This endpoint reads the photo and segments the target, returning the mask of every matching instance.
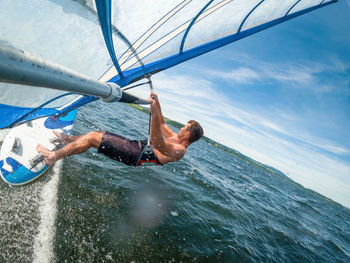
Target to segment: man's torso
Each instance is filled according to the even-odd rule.
[[[152,144],[153,147],[156,155],[160,162],[163,164],[170,162],[172,162],[179,161],[184,155],[186,151],[186,150],[183,146],[179,144],[179,141],[176,135],[172,137],[166,138],[164,139],[165,143],[172,144],[172,146],[175,150],[175,152],[170,152],[166,154],[161,153],[157,148],[157,146]]]

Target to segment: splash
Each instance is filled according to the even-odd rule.
[[[38,263],[54,262],[53,239],[56,231],[55,224],[57,209],[57,200],[58,186],[61,167],[63,162],[59,160],[56,164],[53,169],[53,174],[49,182],[45,184],[42,190],[41,195],[41,199],[39,208],[40,218],[40,224],[38,228],[39,232],[35,238],[34,249],[34,253],[33,262]]]

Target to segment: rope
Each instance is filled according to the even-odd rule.
[[[151,134],[151,124],[152,116],[150,111],[149,116],[149,126],[148,135],[147,144],[148,146],[151,145],[150,136],[151,138],[150,132]],[[154,90],[151,78],[151,75],[148,75],[147,77],[150,89],[150,92],[153,93],[154,93]]]
[[[149,84],[150,84],[149,80],[148,82],[145,82],[131,86],[124,88],[123,91],[131,89],[142,85]]]

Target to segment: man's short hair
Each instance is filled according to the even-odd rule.
[[[191,145],[194,141],[195,142],[200,139],[203,135],[204,134],[203,130],[201,126],[198,122],[194,120],[191,120],[187,122],[191,124],[187,129],[190,133],[189,142]]]

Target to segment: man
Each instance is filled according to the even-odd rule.
[[[98,149],[98,152],[104,154],[112,159],[122,162],[128,165],[138,166],[144,162],[152,162],[159,165],[180,160],[185,154],[187,147],[194,142],[200,139],[203,135],[203,131],[198,122],[191,120],[182,128],[178,134],[172,131],[170,127],[166,125],[163,117],[157,95],[152,92],[149,98],[151,115],[152,116],[150,133],[151,143],[154,149],[152,153],[152,147],[148,147],[144,141],[130,140],[122,136],[107,132],[98,131],[78,136],[69,136],[57,133],[55,134],[67,145],[61,149],[56,151],[50,151],[41,145],[37,145],[37,151],[44,156],[44,160],[47,165],[52,165],[58,160],[70,155],[82,153],[93,147]],[[151,152],[144,150],[151,148]]]

